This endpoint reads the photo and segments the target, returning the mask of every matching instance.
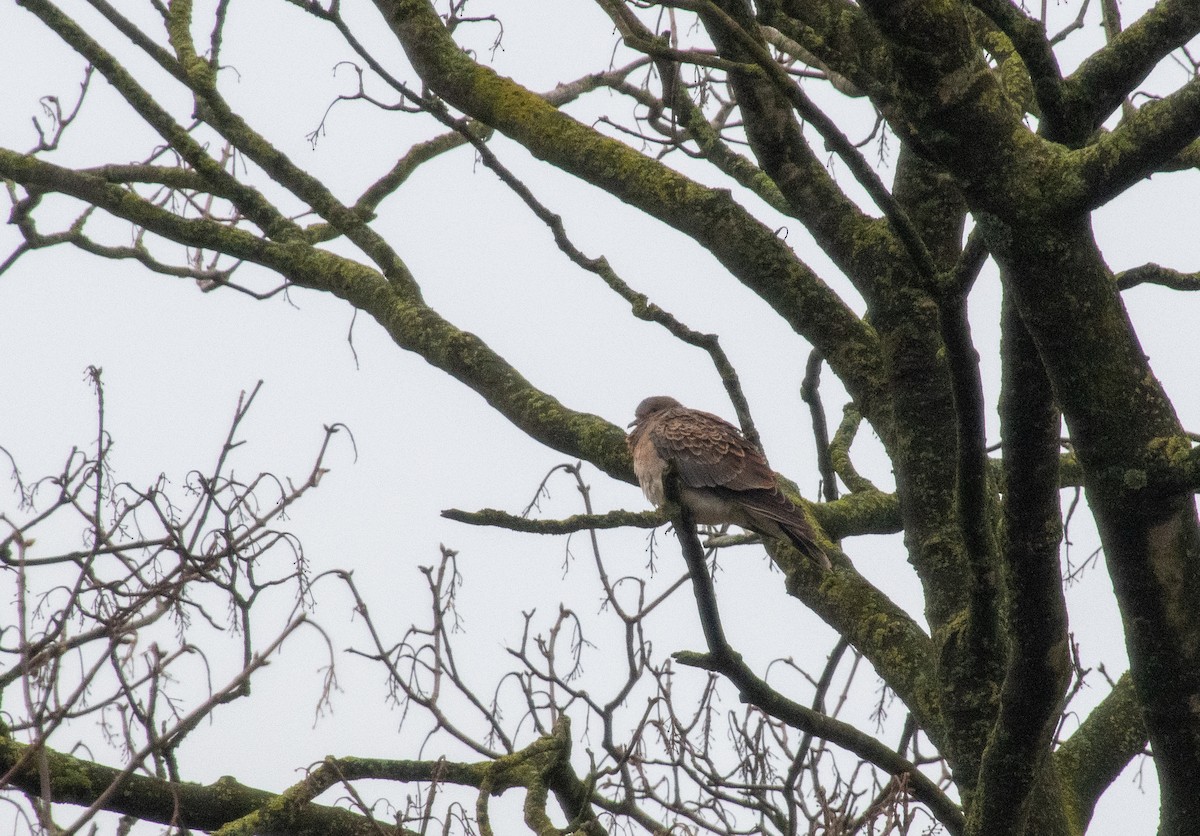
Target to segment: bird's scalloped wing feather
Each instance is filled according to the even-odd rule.
[[[669,409],[656,418],[655,424],[650,430],[652,440],[661,457],[672,464],[684,484],[690,487],[722,487],[736,491],[775,488],[775,476],[761,452],[743,438],[731,424],[712,414],[683,408]]]

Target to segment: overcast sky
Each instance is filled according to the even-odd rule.
[[[0,440],[28,477],[54,472],[73,445],[87,446],[95,435],[95,398],[84,376],[88,365],[102,366],[117,477],[143,485],[163,471],[178,485],[190,469],[212,466],[240,391],[266,384],[241,433],[237,472],[306,476],[326,424],[343,421],[353,433],[358,455],[343,433],[327,457],[332,473],[290,515],[314,571],[352,567],[377,616],[396,631],[425,616],[423,581],[416,567],[436,562],[441,543],[461,551],[465,661],[485,672],[505,663],[502,646],[520,638],[521,611],[539,607],[546,628],[560,599],[591,618],[601,602],[592,569],[579,559],[564,577],[565,540],[469,528],[440,518],[443,507],[523,509],[545,472],[565,458],[528,440],[470,391],[395,345],[365,316],[354,322],[347,304],[303,289],[260,303],[230,292],[202,294],[193,283],[60,249],[30,254],[0,279]],[[556,252],[548,233],[467,149],[429,163],[384,206],[376,223],[410,266],[430,304],[455,324],[477,333],[536,384],[569,405],[625,425],[641,397],[662,393],[732,418],[717,376],[703,353],[674,342],[657,326],[632,320],[625,303]],[[606,255],[623,278],[697,330],[718,332],[743,381],[773,465],[816,497],[815,455],[798,386],[809,348],[754,295],[736,286],[712,258],[666,227],[536,162],[509,142],[496,140],[493,147],[566,222],[567,230],[587,255]],[[352,89],[352,73],[332,68],[348,54],[284,2],[233,3],[221,81],[230,99],[300,165],[324,176],[341,199],[351,200],[413,141],[430,135],[429,122],[343,103],[334,109],[315,148],[307,140],[336,94]],[[207,782],[227,772],[262,788],[281,789],[326,753],[415,758],[421,738],[393,734],[399,717],[384,705],[382,676],[348,658],[332,715],[312,725],[321,680],[309,646],[298,640],[255,680],[255,696],[222,710],[184,753],[185,777]],[[590,4],[495,2],[505,24],[503,47],[493,59],[501,70],[537,90],[608,65],[615,38]],[[718,587],[735,646],[761,663],[778,654],[819,666],[834,640],[831,631],[788,596],[757,550],[739,549],[723,557]],[[1097,213],[1095,223],[1106,257],[1117,270],[1150,260],[1189,271],[1200,265],[1200,236],[1195,235],[1196,174],[1160,176]],[[40,95],[72,99],[83,67],[24,11],[5,3],[0,14],[0,145],[21,150],[32,145]],[[1125,295],[1145,349],[1189,428],[1200,408],[1195,380],[1197,302],[1188,296],[1143,287]],[[154,142],[97,78],[87,106],[54,159],[68,165],[139,159]],[[1113,679],[1127,666],[1110,584],[1101,567],[1067,591],[1084,664],[1104,663]],[[921,600],[898,538],[860,538],[845,545],[861,570],[919,617]],[[1100,804],[1091,833],[1125,834],[1157,806],[1152,767],[1142,796],[1127,772]],[[998,384],[996,278],[989,266],[972,297],[972,321],[992,403]],[[683,597],[661,616],[659,652],[701,647],[693,616]],[[645,533],[602,533],[607,560],[622,574],[646,572]],[[338,651],[363,636],[332,584],[314,616],[334,630]],[[596,509],[647,507],[638,490],[587,469]],[[778,219],[792,246],[861,309],[861,304],[795,222]],[[582,511],[574,485],[560,474],[542,510],[548,517]],[[860,469],[884,486],[891,476],[865,428],[857,447]],[[229,762],[194,750],[201,740],[244,740],[248,732],[257,740]],[[1082,561],[1096,546],[1083,509],[1070,528],[1072,560]],[[401,73],[397,52],[367,13],[360,27]],[[827,372],[826,410],[835,425],[844,395]],[[577,107],[581,115],[614,107],[613,98],[600,93]],[[1079,706],[1091,707],[1106,691],[1094,674]],[[267,287],[271,277],[246,269],[240,280]],[[660,562],[660,587],[683,570]],[[588,673],[602,681],[605,665],[595,653]],[[15,514],[13,493],[3,492],[0,513]],[[18,238],[6,227],[0,231],[6,254]],[[671,538],[658,537],[669,559],[678,561]],[[229,641],[229,665],[236,665],[237,642]],[[1127,20],[1143,3],[1125,3]],[[485,45],[492,32],[468,35]],[[587,557],[582,537],[571,548]]]

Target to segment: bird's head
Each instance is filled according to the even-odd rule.
[[[635,411],[635,419],[628,426],[633,427],[643,422],[653,415],[665,410],[681,406],[680,402],[670,396],[651,396],[640,402]]]

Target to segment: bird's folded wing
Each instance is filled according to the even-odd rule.
[[[774,475],[762,454],[742,437],[734,427],[715,415],[685,408],[670,409],[658,418],[650,429],[650,438],[661,457],[674,465],[680,479],[689,487],[722,487],[737,491],[774,488],[776,484]]]

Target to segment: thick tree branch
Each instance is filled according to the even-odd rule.
[[[608,192],[689,235],[708,250],[740,280],[770,304],[797,331],[811,341],[838,372],[870,421],[880,419],[886,400],[879,375],[877,336],[767,227],[751,217],[724,191],[709,189],[570,118],[514,82],[471,60],[453,41],[428,0],[374,0],[423,80],[452,105],[522,144],[536,156]]]
[[[276,148],[234,111],[217,90],[215,75],[207,64],[199,58],[191,41],[190,4],[181,3],[171,7],[168,29],[174,47],[187,76],[189,87],[197,98],[198,109],[208,123],[243,154],[258,165],[274,180],[304,202],[367,255],[392,284],[400,285],[408,294],[418,294],[417,285],[407,267],[384,237],[369,226],[365,219],[339,201],[324,183],[299,167],[285,154]]]
[[[1085,825],[1090,819],[1097,801],[1134,757],[1146,753],[1147,733],[1137,700],[1132,676],[1127,672],[1118,679],[1112,690],[1088,716],[1074,733],[1053,753],[1053,761],[1064,787],[1074,793],[1073,808],[1078,812],[1077,819]]]
[[[1191,447],[1168,398],[1147,363],[1110,274],[1085,223],[1046,224],[1017,231],[988,221],[984,225],[989,243],[1042,358],[1084,471],[1084,480],[1122,612],[1133,675],[1144,710],[1163,791],[1163,833],[1181,833],[1200,818],[1200,800],[1191,788],[1200,783],[1200,719],[1191,707],[1200,701],[1200,615],[1190,603],[1200,599],[1200,570],[1194,558],[1200,536],[1192,494],[1177,483],[1177,465],[1189,458]],[[1176,473],[1168,482],[1160,475]]]
[[[1043,773],[1070,673],[1066,604],[1064,600],[1058,554],[1062,528],[1058,489],[1059,414],[1041,360],[1012,300],[1006,297],[1003,307],[1001,426],[1004,480],[1004,539],[1002,574],[1007,593],[1008,660],[997,718],[984,754],[977,802],[969,812],[969,834],[1001,834],[1021,830],[1030,816],[1031,797],[1053,798],[1053,785]],[[1051,803],[1032,816],[1037,821],[1062,810],[1062,803]]]
[[[1039,112],[1050,137],[1064,134],[1065,124],[1063,80],[1057,60],[1042,23],[1027,15],[1023,9],[1010,0],[972,0],[972,4],[986,15],[1010,40],[1020,55],[1031,78]]]
[[[1200,77],[1196,77],[1170,95],[1144,105],[1111,132],[1102,136],[1094,143],[1072,154],[1072,164],[1077,167],[1080,187],[1064,194],[1066,211],[1079,211],[1100,206],[1126,190],[1131,184],[1156,171],[1194,141],[1200,133]]]
[[[351,781],[372,779],[406,783],[446,783],[500,793],[519,786],[535,794],[540,789],[553,791],[571,816],[586,823],[586,832],[598,836],[604,832],[587,808],[587,791],[569,766],[570,727],[565,717],[553,734],[513,754],[491,761],[469,764],[446,761],[405,761],[359,758],[328,758],[298,784],[281,795],[245,786],[225,777],[210,785],[177,783],[135,774],[126,776],[119,770],[45,749],[37,749],[0,736],[0,772],[7,773],[12,767],[22,764],[9,778],[9,784],[38,797],[48,788],[54,802],[90,805],[119,781],[119,789],[109,794],[104,810],[180,827],[219,832],[226,836],[263,832],[342,836],[415,836],[415,832],[344,809],[311,804],[312,800],[334,786]],[[49,784],[43,783],[43,769],[49,774]]]
[[[888,293],[873,307],[877,328],[893,348],[887,357],[899,383],[896,398],[897,423],[908,428],[902,454],[893,457],[905,515],[907,541],[926,590],[926,614],[938,652],[938,680],[951,746],[946,750],[960,786],[969,795],[994,714],[995,692],[1003,667],[994,561],[994,508],[988,484],[982,383],[966,313],[969,285],[959,274],[966,209],[964,199],[946,175],[906,146],[897,159],[894,192],[920,230],[939,277],[925,285],[929,298],[912,291]]]
[[[1200,450],[1152,371],[1119,294],[1141,283],[1200,290],[1199,276],[1149,263],[1113,277],[1090,223],[1091,210],[1149,176],[1200,160],[1200,62],[1182,49],[1173,55],[1190,81],[1160,73],[1168,53],[1200,32],[1196,0],[1162,0],[1123,32],[1114,0],[1099,0],[1108,43],[1063,80],[1054,49],[1091,6],[1057,39],[1010,0],[597,0],[636,59],[539,94],[487,68],[477,52],[479,23],[512,33],[512,18],[466,16],[461,0],[375,0],[378,56],[358,41],[339,0],[289,0],[357,64],[359,100],[380,108],[400,136],[433,116],[454,131],[386,153],[371,185],[317,177],[254,126],[263,111],[235,110],[219,48],[231,2],[193,8],[190,0],[152,3],[165,31],[138,28],[107,0],[85,0],[96,29],[65,15],[58,0],[18,0],[118,94],[113,131],[146,126],[163,140],[142,162],[76,170],[49,162],[79,150],[58,142],[77,112],[46,96],[34,152],[0,151],[16,247],[0,255],[0,274],[33,250],[69,244],[98,259],[134,259],[151,270],[227,287],[232,271],[332,294],[373,317],[396,343],[480,394],[508,421],[537,442],[633,482],[623,428],[563,406],[485,344],[427,305],[379,208],[423,164],[466,142],[528,205],[572,263],[599,276],[639,316],[709,353],[750,435],[754,434],[736,373],[715,336],[689,328],[632,288],[605,258],[587,256],[540,194],[541,186],[506,169],[491,137],[511,138],[545,174],[550,165],[624,202],[628,235],[646,235],[636,219],[664,222],[712,256],[831,365],[852,400],[820,466],[832,500],[807,510],[834,539],[904,530],[904,547],[881,551],[922,585],[924,616],[904,611],[856,571],[852,544],[822,572],[784,543],[765,543],[788,592],[857,649],[910,711],[899,751],[790,700],[752,672],[725,639],[693,523],[670,507],[694,584],[708,651],[676,658],[728,678],[756,708],[734,722],[734,773],[717,747],[700,751],[718,711],[714,675],[687,718],[669,664],[656,667],[648,616],[687,579],[607,578],[597,528],[661,526],[664,513],[622,511],[536,521],[494,510],[443,512],[449,519],[533,533],[591,533],[607,618],[624,633],[624,674],[605,705],[573,680],[587,639],[566,636],[585,622],[563,608],[548,638],[527,614],[518,665],[497,682],[492,703],[454,668],[446,623],[455,595],[430,575],[436,610],[430,633],[415,624],[394,646],[372,624],[369,657],[449,741],[481,752],[481,764],[331,759],[277,796],[223,781],[209,788],[180,784],[168,731],[138,689],[160,700],[157,660],[140,680],[119,637],[95,626],[69,637],[70,617],[20,615],[9,678],[26,699],[13,733],[45,740],[70,714],[122,709],[135,757],[122,772],[19,746],[0,727],[0,751],[46,830],[59,802],[90,805],[71,833],[101,808],[166,820],[177,829],[221,804],[223,835],[273,831],[411,834],[311,803],[339,782],[364,812],[353,783],[365,778],[454,785],[478,796],[472,825],[488,836],[491,793],[524,787],[524,817],[533,832],[602,834],[597,811],[623,826],[732,831],[747,822],[795,836],[811,796],[827,813],[843,797],[848,826],[866,830],[889,803],[899,813],[914,794],[953,830],[974,836],[1066,836],[1078,832],[1119,770],[1151,745],[1161,784],[1162,836],[1190,834],[1200,817],[1200,539]],[[1062,532],[1059,486],[1084,487],[1121,611],[1131,670],[1056,753],[1055,726],[1065,719],[1067,624],[1057,555]],[[89,494],[67,492],[57,506],[83,514],[92,545],[59,557],[26,556],[25,526],[0,513],[0,553],[25,609],[42,593],[22,573],[77,567],[81,577],[120,554],[89,470]],[[1004,293],[1000,455],[988,459],[985,398],[966,308],[973,284],[989,252],[1000,266]],[[862,419],[879,433],[897,489],[886,494],[854,470],[849,447]],[[113,658],[118,684],[87,704],[77,702],[106,660],[86,659],[76,680],[48,672],[93,641]],[[799,220],[855,287],[843,301],[797,253],[809,241],[770,209]],[[584,778],[571,770],[566,711],[599,727],[598,767]],[[809,741],[817,735],[867,760],[863,781],[896,776],[873,803],[823,757],[846,758]],[[423,687],[425,676],[445,685],[481,723],[478,737]],[[562,103],[604,85],[616,92],[606,109],[573,119]],[[871,130],[878,161],[848,141],[874,104],[893,131]],[[821,156],[820,140],[859,181],[840,185]],[[772,357],[771,374],[797,373],[807,349]],[[848,113],[826,104],[837,93],[869,96]],[[148,756],[172,784],[134,775]],[[750,534],[712,537],[709,549],[751,542]],[[153,536],[136,542],[158,555],[171,541]],[[539,57],[578,46],[546,39]],[[1118,106],[1124,119],[1112,130],[1099,127]],[[569,821],[551,822],[551,793]],[[834,500],[834,472],[851,490]],[[367,94],[381,83],[396,104]],[[116,525],[137,522],[114,504]],[[1140,110],[1129,92],[1147,84]],[[541,739],[517,752],[530,728]],[[962,246],[968,211],[976,228]]]
[[[1081,122],[1074,127],[1074,136],[1079,142],[1105,120],[1136,88],[1169,53],[1185,45],[1200,32],[1200,6],[1191,0],[1161,0],[1137,20],[1113,37],[1107,45],[1089,56],[1065,82],[1066,94],[1080,112]]]
[[[815,612],[841,635],[845,636],[875,667],[888,684],[909,707],[920,726],[942,751],[948,746],[947,721],[935,677],[936,659],[934,644],[912,617],[848,565],[838,562],[836,572],[821,571],[796,551],[776,543],[769,546],[771,557],[784,573],[786,591]]]
[[[760,79],[735,73],[731,77],[757,159],[788,199],[792,209],[867,298],[874,298],[873,284],[887,280],[888,267],[895,264],[901,250],[907,254],[908,268],[931,280],[934,270],[929,252],[910,219],[860,153],[769,54],[752,18],[736,3],[721,4],[699,0],[695,7],[721,52],[756,63],[767,77]],[[885,232],[878,229],[880,222],[866,216],[849,200],[812,153],[794,116],[798,115],[814,127],[830,149],[837,153],[886,218]]]
[[[1035,135],[1023,124],[1024,105],[1010,98],[995,74],[987,66],[973,38],[964,8],[959,4],[892,3],[885,0],[864,0],[863,6],[881,30],[888,43],[901,84],[895,103],[884,110],[893,128],[923,154],[954,176],[973,211],[994,213],[1003,217],[1061,216],[1063,209],[1058,196],[1078,188],[1078,175],[1063,147]]]
[[[800,47],[813,53],[821,63],[851,82],[858,92],[865,93],[881,108],[893,96],[892,81],[894,73],[887,50],[882,48],[880,33],[857,5],[847,2],[819,2],[812,0],[781,0],[777,2],[759,2],[756,10],[760,23],[774,27]],[[831,78],[832,85],[840,89],[838,81]]]
[[[176,824],[200,830],[212,830],[270,804],[279,797],[273,793],[241,785],[231,778],[223,778],[211,785],[170,782],[141,775],[131,775],[123,781],[121,789],[111,795],[104,809],[163,824]],[[87,806],[118,779],[121,771],[46,749],[27,757],[29,747],[6,738],[0,739],[0,771],[6,771],[24,759],[26,765],[10,777],[10,784],[35,796],[43,793],[42,766],[48,770],[51,799],[56,802]],[[381,833],[414,836],[412,832],[374,821],[343,809],[308,804],[291,822],[292,832],[300,834],[343,836],[377,836]]]
[[[452,130],[439,136],[415,144],[393,164],[391,168],[365,190],[350,208],[355,216],[368,221],[374,218],[378,206],[405,183],[419,167],[449,151],[469,144],[467,139],[459,130]],[[560,84],[542,96],[558,108],[572,102],[587,93],[605,87],[620,88],[625,78],[641,65],[643,61],[636,61],[623,67],[606,72],[590,74],[570,82]],[[329,240],[342,233],[328,223],[310,225],[306,231],[314,242]],[[485,126],[473,126],[485,137],[489,132]]]

